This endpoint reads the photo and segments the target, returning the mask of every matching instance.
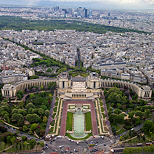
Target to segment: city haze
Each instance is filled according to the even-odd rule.
[[[4,1],[0,0],[0,5],[12,5],[27,6],[31,7],[32,6],[51,7],[57,5],[61,7],[78,7],[78,6],[90,8],[95,9],[125,9],[138,10],[153,9],[154,7],[154,0],[107,0],[95,0],[97,1],[91,0],[92,1],[84,0],[81,1],[77,0],[60,0],[56,1],[52,0],[44,0],[46,1],[38,0],[26,0],[28,1],[20,0],[8,0]]]

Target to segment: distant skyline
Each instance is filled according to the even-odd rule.
[[[57,5],[61,7],[80,7],[78,6],[85,7],[95,9],[126,9],[135,10],[150,9],[154,9],[154,0],[55,0],[25,0],[0,0],[0,5],[14,5],[23,6],[27,6],[32,7],[30,6],[45,7],[52,7]]]

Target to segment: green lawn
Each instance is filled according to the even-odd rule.
[[[51,132],[53,132],[54,127],[51,127],[50,133]]]
[[[102,114],[104,119],[106,117],[103,111]]]
[[[52,117],[54,119],[56,114],[55,112]]]
[[[72,131],[73,123],[73,113],[67,112],[67,118],[66,127],[66,131],[69,130],[67,131]]]
[[[39,125],[41,128],[41,130],[45,130],[46,128],[47,123],[40,123]]]
[[[140,139],[136,137],[136,138],[130,140],[124,143],[145,143],[149,142],[146,138],[145,142],[143,139]]]
[[[104,112],[104,108],[102,106],[101,108],[101,112]]]
[[[117,136],[118,135],[126,131],[127,130],[122,129],[121,130],[117,132]]]
[[[54,110],[55,113],[57,111],[57,107],[55,107]]]
[[[116,128],[116,132],[117,131],[121,128],[117,125],[111,124],[111,126]]]
[[[69,133],[66,133],[65,136],[67,136],[71,139],[76,140],[83,140],[88,139],[91,135],[92,137],[92,133],[88,133],[88,135],[86,137],[82,138],[76,138],[72,137]]]
[[[53,120],[51,124],[50,122],[51,126],[54,126],[55,122],[55,120]]]
[[[87,112],[86,114],[85,112],[85,121],[86,127],[86,131],[90,131],[91,130],[92,132],[92,127],[91,116],[91,112]]]
[[[100,101],[100,106],[103,106],[103,104],[101,100]]]
[[[55,106],[58,106],[58,101],[56,101]]]

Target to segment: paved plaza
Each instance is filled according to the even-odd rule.
[[[92,129],[93,135],[99,135],[97,125],[96,115],[95,110],[95,106],[93,101],[82,101],[78,100],[80,101],[64,101],[63,108],[62,118],[61,123],[60,135],[63,136],[65,136],[66,130],[67,113],[67,108],[68,104],[90,104],[91,114],[92,125]]]

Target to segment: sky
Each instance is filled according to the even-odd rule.
[[[61,7],[77,7],[81,6],[83,7],[92,8],[97,9],[95,8],[102,9],[126,9],[135,10],[150,9],[154,9],[154,0],[0,0],[0,5],[13,5],[30,6],[38,6],[51,7],[57,5]]]

